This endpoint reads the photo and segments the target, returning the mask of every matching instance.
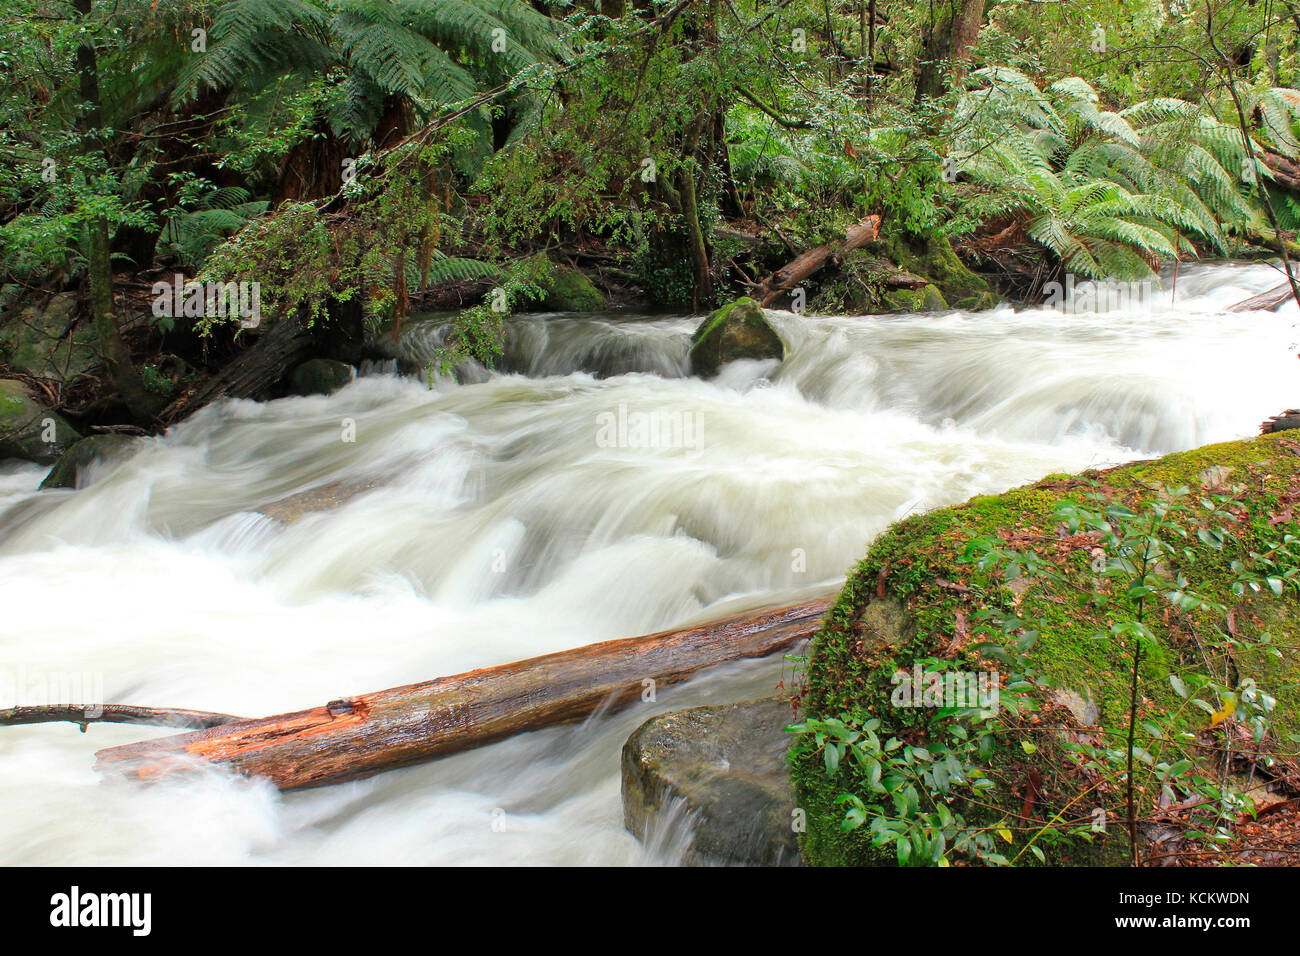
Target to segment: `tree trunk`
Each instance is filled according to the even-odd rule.
[[[984,12],[985,0],[963,0],[953,23],[950,47],[951,75],[953,84],[957,84],[965,77],[969,64],[971,48],[977,39]]]
[[[142,422],[149,420],[156,406],[133,364],[117,323],[114,301],[110,234],[107,218],[99,216],[85,223],[89,239],[87,254],[87,274],[89,303],[93,327],[112,382],[133,418]],[[92,149],[103,152],[97,132],[101,125],[101,111],[97,56],[89,27],[83,25],[85,38],[76,51],[80,93],[84,106],[79,125],[88,145],[95,144]],[[75,0],[75,10],[83,21],[90,15],[93,0]]]
[[[1286,302],[1292,299],[1291,286],[1287,281],[1275,287],[1227,308],[1227,312],[1268,311],[1275,311]]]
[[[339,700],[313,709],[100,750],[96,767],[145,782],[184,772],[198,760],[221,765],[244,775],[265,777],[282,790],[328,785],[418,763],[554,724],[578,720],[602,710],[652,698],[655,690],[684,680],[703,669],[730,661],[762,657],[789,649],[818,630],[830,596],[793,606],[738,615],[696,627],[595,644],[529,660]]]
[[[985,0],[940,0],[938,8],[932,7],[930,20],[923,30],[921,55],[917,65],[915,98],[917,102],[927,98],[937,98],[943,94],[945,83],[944,61],[951,63],[949,76],[954,83],[963,78],[967,68],[970,48],[976,40],[983,16]]]
[[[223,366],[219,373],[195,390],[179,396],[159,414],[166,425],[175,422],[203,406],[223,398],[251,398],[260,396],[281,380],[294,365],[310,357],[314,349],[313,336],[304,326],[301,316],[296,313],[281,320],[267,332],[259,336],[254,345]]]
[[[151,725],[178,728],[204,728],[239,722],[245,719],[229,715],[172,708],[147,707],[121,704],[105,704],[91,707],[71,706],[29,706],[0,709],[0,726],[7,726],[53,722],[68,722],[80,724],[84,731],[86,724],[98,722]]]

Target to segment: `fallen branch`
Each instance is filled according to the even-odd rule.
[[[1268,434],[1276,432],[1300,428],[1300,410],[1294,409],[1289,409],[1275,415],[1260,424],[1260,434]]]
[[[223,714],[172,708],[159,708],[120,704],[105,704],[84,706],[31,706],[0,709],[0,724],[5,726],[52,722],[70,722],[80,724],[84,733],[87,724],[97,722],[154,725],[181,728],[207,728],[241,722],[247,718]]]
[[[1226,311],[1231,312],[1262,311],[1274,311],[1286,302],[1292,299],[1292,295],[1290,283],[1284,283],[1257,295],[1229,307]]]
[[[871,215],[861,222],[849,228],[844,239],[834,243],[823,244],[805,252],[764,280],[760,285],[757,293],[762,306],[767,307],[780,295],[796,287],[805,279],[832,261],[838,262],[844,254],[878,237],[881,220],[880,215]]]
[[[984,251],[1008,248],[1019,244],[1024,238],[1020,221],[1014,221],[997,233],[969,240],[960,245],[965,250],[973,250]]]
[[[782,651],[815,633],[831,598],[827,597],[797,605],[738,615],[696,627],[595,644],[537,658],[330,702],[322,707],[101,750],[95,769],[120,772],[143,782],[182,772],[203,760],[246,775],[266,777],[283,791],[332,784],[430,760],[526,731],[583,718],[603,708],[623,706],[641,698],[646,690],[680,682],[708,667],[735,660],[762,657]]]
[[[1281,156],[1265,149],[1260,155],[1261,160],[1278,183],[1293,191],[1300,191],[1300,167]]]
[[[219,373],[193,391],[183,394],[160,413],[161,421],[174,423],[201,406],[226,398],[249,398],[260,394],[284,376],[288,370],[311,354],[312,338],[300,312],[285,317],[256,339],[255,343],[226,364]]]

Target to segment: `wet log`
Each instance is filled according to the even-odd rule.
[[[1289,409],[1271,417],[1260,424],[1260,434],[1269,434],[1282,431],[1300,429],[1300,409]]]
[[[66,722],[80,724],[84,733],[87,724],[100,722],[151,725],[178,728],[205,728],[240,722],[247,719],[230,715],[174,708],[165,708],[118,704],[104,704],[85,706],[22,706],[0,709],[0,727],[37,723]]]
[[[167,423],[176,422],[198,408],[223,398],[250,398],[261,395],[286,375],[290,368],[312,355],[313,339],[301,315],[295,313],[280,320],[269,331],[259,334],[253,345],[237,356],[198,388],[179,397],[161,413],[160,418]]]
[[[792,606],[742,614],[699,626],[591,645],[545,656],[339,700],[304,711],[242,722],[98,751],[96,769],[147,782],[183,773],[205,762],[266,779],[285,791],[343,782],[426,761],[523,732],[584,718],[597,711],[639,701],[647,688],[677,684],[704,669],[731,661],[762,657],[788,649],[815,633],[831,600],[829,596]]]
[[[1261,160],[1272,175],[1274,181],[1292,191],[1300,191],[1300,166],[1277,154],[1267,150],[1257,154],[1257,158]]]
[[[1292,290],[1289,282],[1285,282],[1277,286],[1257,295],[1229,307],[1226,311],[1230,312],[1263,311],[1275,311],[1292,298]]]
[[[877,215],[872,215],[848,229],[844,240],[819,246],[805,252],[761,282],[755,293],[762,306],[767,307],[780,295],[789,291],[830,262],[838,263],[846,253],[878,237],[881,218]]]

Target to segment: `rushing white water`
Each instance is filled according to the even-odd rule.
[[[317,705],[327,700],[797,598],[833,585],[881,529],[900,516],[1065,471],[1250,435],[1265,416],[1297,403],[1296,312],[1228,314],[1221,309],[1278,282],[1270,267],[1217,265],[1183,269],[1175,293],[1136,310],[1078,315],[1041,310],[856,318],[772,315],[788,348],[784,363],[734,363],[713,383],[685,377],[687,340],[698,319],[528,317],[513,322],[506,372],[478,374],[466,385],[367,375],[333,396],[211,406],[119,464],[91,470],[77,491],[36,491],[45,469],[25,465],[0,472],[0,691],[40,704],[41,682],[76,673],[102,699],[258,716]],[[134,726],[49,724],[0,730],[0,863],[672,863],[681,852],[682,828],[668,827],[643,846],[622,830],[617,769],[621,742],[645,718],[680,706],[764,696],[791,673],[780,660],[727,666],[626,712],[532,734],[367,781],[289,796],[215,772],[198,781],[139,789],[92,772],[95,749],[167,732]],[[340,507],[275,521],[281,498],[343,483]],[[642,447],[636,422],[662,426],[662,447]],[[437,334],[426,328],[407,343],[417,356]]]

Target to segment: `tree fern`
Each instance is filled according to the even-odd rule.
[[[1192,254],[1192,237],[1226,249],[1224,222],[1232,228],[1245,228],[1256,214],[1243,171],[1247,156],[1245,140],[1237,126],[1222,121],[1208,108],[1172,98],[1154,99],[1120,111],[1106,110],[1093,86],[1078,77],[1057,81],[1044,92],[1016,70],[989,68],[971,75],[988,86],[967,92],[959,105],[958,152],[965,177],[985,189],[971,209],[992,218],[1023,217],[1027,234],[1057,255],[1071,269],[1098,278],[1117,266],[1132,272],[1113,273],[1121,278],[1150,273],[1150,260]]]
[[[205,89],[258,89],[274,78],[292,73],[340,75],[343,86],[328,118],[335,132],[356,139],[367,139],[380,117],[380,93],[403,98],[422,116],[471,98],[487,79],[493,86],[529,67],[563,55],[557,24],[521,0],[225,0],[219,6],[210,35],[209,50],[182,71],[173,97],[180,102],[191,100]]]

